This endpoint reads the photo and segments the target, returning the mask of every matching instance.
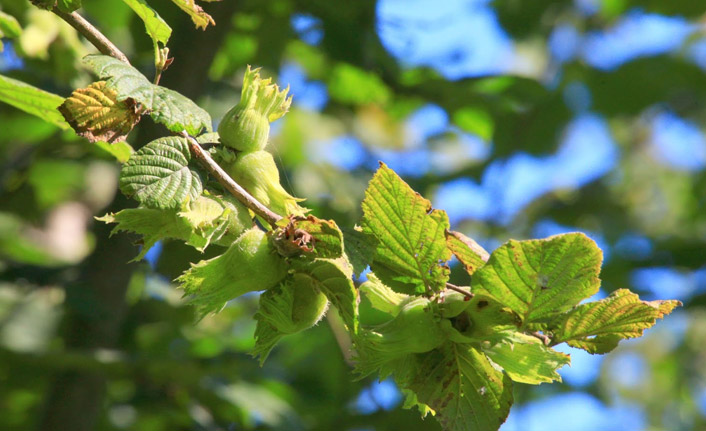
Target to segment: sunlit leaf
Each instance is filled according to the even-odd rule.
[[[140,18],[144,23],[147,34],[150,36],[155,44],[160,43],[166,45],[171,35],[172,30],[168,24],[160,17],[158,13],[147,4],[145,0],[123,0]]]
[[[570,356],[554,350],[547,346],[538,338],[514,331],[506,331],[497,334],[489,339],[491,346],[482,350],[492,361],[501,366],[511,379],[516,382],[530,384],[550,383],[554,381],[561,381],[561,377],[556,370],[570,363]]]
[[[214,25],[216,24],[212,17],[204,11],[200,6],[196,4],[196,0],[172,0],[172,2],[189,15],[196,27],[205,30],[208,25]]]
[[[155,122],[163,124],[171,131],[178,132],[185,130],[192,135],[197,135],[205,128],[209,133],[212,129],[211,119],[208,113],[184,96],[172,90],[152,84],[145,76],[131,66],[110,56],[100,55],[87,55],[83,61],[102,79],[107,80],[107,86],[117,91],[117,101],[132,99],[141,104],[141,108],[147,111]]]
[[[4,76],[0,75],[0,101],[7,103],[23,111],[41,118],[63,129],[70,128],[57,109],[64,101],[62,97],[45,91],[20,81]]]
[[[510,240],[492,253],[486,265],[475,273],[472,282],[473,291],[487,295],[516,312],[525,323],[546,319],[569,309],[598,291],[600,284],[599,274],[602,260],[602,253],[595,242],[582,233],[571,233],[551,237],[541,240],[514,241]]]
[[[432,210],[431,203],[412,190],[396,173],[381,162],[381,166],[370,182],[362,205],[364,213],[362,222],[363,232],[373,235],[378,240],[372,269],[383,282],[394,289],[403,293],[421,294],[426,292],[443,290],[448,279],[449,269],[444,263],[451,257],[451,253],[446,246],[445,231],[450,226],[445,211]]]
[[[131,145],[126,142],[117,142],[111,143],[99,141],[99,142],[94,143],[103,150],[110,154],[117,159],[120,163],[124,163],[128,161],[134,151]]]
[[[0,11],[0,33],[1,37],[6,37],[11,39],[19,37],[22,33],[22,29],[19,23],[15,17],[4,12]]]
[[[75,90],[58,109],[78,135],[87,138],[90,142],[105,141],[109,143],[124,141],[127,135],[139,120],[140,116],[132,99],[127,99],[121,102],[116,100],[116,91],[106,87],[105,81],[98,81],[85,88]]]
[[[476,242],[472,239],[459,232],[451,231],[446,231],[446,239],[448,247],[464,266],[465,270],[471,275],[479,268],[486,264],[489,258],[489,254]]]
[[[580,305],[567,313],[557,318],[550,326],[554,334],[552,339],[554,344],[565,342],[574,347],[580,348],[592,353],[606,353],[615,348],[621,339],[634,338],[642,336],[644,330],[653,326],[657,320],[668,314],[681,303],[675,300],[659,301],[641,301],[638,296],[626,289],[619,289],[603,300]]]

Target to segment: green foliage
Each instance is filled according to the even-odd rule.
[[[561,312],[566,311],[597,292],[600,285],[599,273],[602,260],[602,253],[593,240],[580,233],[574,233],[551,237],[543,240],[509,241],[491,254],[487,264],[475,273],[472,285],[474,291],[488,296],[511,309],[520,316],[525,325],[546,320]]]
[[[130,340],[146,349],[161,343],[172,355],[144,371],[138,359],[136,375],[148,374],[148,386],[168,382],[181,406],[202,406],[184,394],[201,393],[225,412],[230,403],[270,406],[248,425],[279,426],[273,412],[282,415],[287,426],[298,423],[282,400],[295,398],[269,381],[256,386],[220,376],[218,354],[251,351],[263,363],[276,345],[287,338],[319,352],[334,343],[318,344],[315,327],[331,307],[341,317],[328,316],[336,339],[351,356],[360,379],[376,373],[382,379],[391,375],[407,397],[404,406],[433,414],[446,430],[496,431],[505,420],[513,402],[512,382],[535,385],[562,380],[557,372],[570,358],[552,347],[564,342],[592,353],[608,353],[622,339],[638,337],[681,303],[677,301],[641,301],[637,295],[621,288],[602,301],[580,303],[599,290],[602,251],[587,236],[575,232],[537,240],[509,241],[490,254],[468,236],[451,230],[446,212],[436,209],[383,162],[370,181],[363,200],[361,227],[340,228],[335,221],[311,216],[281,184],[280,171],[266,145],[270,142],[270,123],[286,114],[293,99],[269,79],[260,79],[259,69],[246,68],[240,102],[226,113],[214,134],[209,113],[181,94],[155,84],[130,65],[104,55],[88,55],[83,61],[102,79],[64,99],[14,79],[0,76],[0,99],[57,127],[73,130],[124,163],[119,178],[120,190],[140,204],[97,219],[114,225],[113,232],[132,232],[141,236],[140,260],[159,241],[171,239],[159,261],[201,261],[171,268],[187,303],[195,307],[201,325],[168,326],[169,313],[180,313],[173,291],[162,285],[163,301],[151,301],[160,313],[130,330]],[[424,69],[388,70],[378,76],[362,67],[297,41],[283,45],[270,35],[277,25],[289,29],[289,4],[274,2],[264,16],[237,14],[229,40],[252,41],[248,53],[220,53],[215,57],[228,66],[211,66],[211,74],[223,74],[245,55],[261,56],[285,52],[296,57],[311,79],[323,80],[334,103],[331,110],[356,108],[345,114],[366,143],[387,139],[394,149],[402,132],[397,119],[424,101],[440,101],[458,127],[494,144],[495,154],[506,154],[531,141],[533,150],[550,147],[557,127],[568,119],[568,108],[555,106],[562,97],[531,78],[491,77],[451,83]],[[76,162],[42,160],[34,162],[24,175],[8,176],[7,184],[23,193],[23,181],[31,188],[33,206],[48,210],[79,197],[88,170]],[[253,221],[255,207],[225,195],[228,182],[184,136],[165,136],[151,141],[136,152],[124,140],[145,112],[172,132],[194,134],[198,145],[207,145],[228,176],[282,219]],[[64,264],[37,245],[44,232],[29,229],[19,217],[0,212],[0,254],[12,261],[48,266]],[[142,20],[155,50],[156,82],[169,64],[166,47],[173,30],[144,0],[123,0]],[[326,139],[345,134],[341,125],[327,120],[329,113],[316,114],[298,111],[296,119],[306,124],[284,125],[304,136]],[[343,189],[329,207],[318,202],[311,207],[327,218],[357,210],[357,200],[336,177],[314,174]],[[305,367],[302,373],[331,374],[332,361],[317,365],[318,357],[304,357],[281,342],[283,368]],[[68,360],[122,376],[133,365],[122,357],[114,362],[82,357]],[[595,101],[602,109],[620,113],[643,109],[654,97],[640,94],[614,108],[598,93]],[[216,23],[192,0],[172,0],[200,29]],[[326,47],[356,33],[341,28],[349,10],[346,5],[343,20],[326,23]],[[182,366],[178,342],[194,338],[188,352],[207,365],[205,372]],[[148,283],[144,272],[133,279],[127,298],[135,303],[159,290],[143,292]],[[19,37],[23,31],[15,19],[0,13],[0,30],[7,37]],[[237,341],[218,339],[231,319],[240,323],[230,331],[248,332]],[[257,306],[246,297],[224,311],[225,303],[251,292],[261,292]],[[79,0],[60,0],[56,6],[65,13],[82,6]],[[197,257],[175,244],[176,240],[208,255]],[[466,274],[452,274],[451,257],[458,259]],[[471,287],[448,284],[471,274]],[[357,289],[354,280],[369,267],[372,271]],[[605,82],[602,73],[591,73],[587,81]],[[344,40],[349,50],[364,44],[357,40]],[[186,412],[184,423],[173,428],[194,427]],[[248,421],[228,410],[227,420]],[[136,388],[114,390],[116,399]],[[147,420],[136,429],[158,429]],[[329,398],[328,390],[316,387],[317,395]],[[81,285],[70,293],[82,301]],[[304,177],[313,174],[303,167],[296,172]],[[528,98],[538,99],[531,107],[522,103]],[[499,15],[512,23],[515,13]],[[392,93],[404,87],[404,98]],[[284,132],[278,142],[292,138]],[[361,306],[360,291],[368,300]],[[49,9],[54,2],[40,2]]]
[[[70,127],[64,120],[62,116],[57,109],[64,101],[61,97],[32,86],[20,81],[4,76],[0,75],[0,100],[13,106],[23,111],[41,118],[50,123],[62,129],[66,129]]]
[[[122,168],[120,179],[120,190],[128,196],[132,196],[146,207],[155,208],[179,208],[187,200],[195,200],[202,194],[202,182],[198,173],[189,166],[191,155],[186,138],[177,137],[165,137],[151,142],[135,153]]]
[[[163,124],[171,131],[178,132],[185,130],[192,135],[197,135],[204,129],[210,132],[212,128],[211,119],[208,113],[186,97],[172,90],[153,84],[141,73],[129,65],[109,56],[101,55],[89,55],[82,60],[100,78],[107,81],[108,88],[114,89],[117,93],[116,100],[123,101],[130,99],[141,105],[142,109],[148,112],[154,121]]]
[[[363,204],[364,217],[362,221],[363,231],[375,237],[377,243],[375,255],[372,261],[371,268],[382,281],[401,293],[423,294],[443,290],[449,274],[449,267],[443,264],[452,255],[446,246],[444,233],[449,227],[448,219],[445,212],[438,210],[432,210],[430,202],[416,193],[391,170],[382,163],[380,168],[369,184]]]
[[[171,27],[161,18],[157,12],[153,9],[143,0],[121,0],[126,4],[138,15],[143,22],[147,33],[151,38],[155,47],[160,43],[165,47],[172,33]]]
[[[286,265],[284,259],[275,253],[265,233],[259,229],[253,228],[243,233],[223,254],[208,260],[204,260],[192,265],[190,269],[180,276],[177,280],[191,303],[196,306],[200,317],[219,311],[224,307],[226,302],[249,292],[266,290],[278,284],[286,275]]]
[[[645,302],[640,300],[638,296],[626,289],[619,289],[612,293],[609,297],[599,301],[581,305],[559,317],[550,324],[550,330],[554,333],[553,342],[558,343],[565,342],[571,346],[583,349],[593,354],[598,353],[602,354],[613,350],[621,339],[640,337],[645,329],[652,327],[656,322],[682,303],[674,300]]]

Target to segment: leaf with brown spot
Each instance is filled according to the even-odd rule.
[[[200,6],[196,4],[195,0],[172,0],[172,2],[189,15],[196,27],[205,30],[208,25],[214,25],[216,24],[212,17],[203,10]]]
[[[445,233],[448,247],[464,266],[469,275],[471,275],[488,261],[489,257],[488,252],[484,249],[474,240],[459,232],[447,230]]]
[[[621,339],[640,337],[645,329],[652,327],[658,319],[662,318],[682,303],[675,300],[642,302],[638,296],[626,289],[619,289],[606,298],[602,300],[581,305],[558,317],[550,326],[554,333],[553,344],[564,342],[574,347],[583,349],[593,354],[598,353],[606,353],[614,349]]]
[[[127,99],[123,101],[116,101],[117,91],[106,87],[106,81],[97,81],[87,87],[75,90],[58,108],[59,111],[79,136],[85,137],[91,142],[105,141],[110,143],[117,142],[123,142],[140,118],[136,105],[132,99]]]

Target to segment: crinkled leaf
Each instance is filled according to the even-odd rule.
[[[185,130],[192,135],[198,135],[204,127],[209,133],[212,129],[211,119],[208,113],[184,96],[170,89],[152,84],[145,76],[131,66],[110,56],[100,55],[87,55],[83,61],[102,79],[106,79],[108,87],[117,90],[117,101],[123,101],[129,98],[141,104],[143,109],[147,110],[154,121],[163,124],[171,131],[178,132]]]
[[[444,263],[452,256],[447,247],[444,232],[449,227],[448,218],[445,212],[431,209],[431,203],[412,190],[396,173],[382,163],[370,182],[362,204],[364,215],[362,223],[363,231],[374,236],[377,241],[376,252],[371,268],[385,284],[398,291],[410,294],[422,294],[429,291],[439,291],[444,288],[449,275],[449,268]]]
[[[410,373],[397,381],[399,385],[414,392],[418,402],[433,409],[444,430],[451,431],[497,431],[508,415],[513,400],[511,379],[492,364],[484,354],[470,346],[447,342],[439,348],[425,354],[417,355],[416,362],[413,367],[408,367]]]
[[[619,289],[603,300],[580,305],[567,313],[558,317],[550,326],[554,334],[553,339],[554,344],[565,342],[574,347],[583,349],[593,354],[598,353],[607,353],[616,347],[619,340],[623,339],[640,337],[645,329],[652,327],[656,321],[668,314],[677,306],[682,304],[677,300],[658,301],[641,301],[638,296],[626,289]]]
[[[171,35],[172,30],[168,24],[161,18],[157,12],[153,9],[143,0],[123,0],[140,18],[144,23],[146,31],[153,41],[154,44],[161,43],[162,45],[166,45]]]
[[[125,195],[133,197],[147,207],[158,208],[179,208],[187,199],[194,200],[202,194],[202,183],[198,173],[189,167],[191,156],[188,143],[183,137],[164,137],[151,142],[135,153],[122,168],[120,179],[120,189]]]
[[[296,216],[290,216],[287,223],[276,230],[274,237],[274,242],[281,254],[289,256],[302,255],[314,258],[322,258],[333,259],[343,256],[343,242],[342,233],[334,221],[319,219],[313,216],[302,217]],[[284,219],[281,223],[285,223],[288,219]]]
[[[143,245],[139,254],[134,260],[141,260],[156,242],[166,238],[183,239],[188,237],[191,232],[189,225],[182,219],[178,215],[177,210],[173,209],[167,210],[163,210],[148,208],[133,208],[131,209],[124,209],[116,213],[110,213],[95,219],[108,223],[117,223],[111,234],[122,231],[134,232],[142,236],[142,241]]]
[[[81,0],[57,0],[56,3],[57,8],[63,12],[70,13],[80,8],[82,4]]]
[[[483,266],[489,259],[489,254],[474,240],[459,232],[451,231],[446,231],[446,239],[448,247],[464,266],[465,270],[471,275],[479,268]]]
[[[509,377],[516,382],[530,384],[538,384],[546,382],[561,381],[561,376],[557,373],[558,369],[570,363],[570,357],[564,353],[558,352],[547,346],[538,338],[514,331],[504,331],[490,338],[491,347],[483,348],[484,353],[494,362],[502,367]]]
[[[134,152],[134,150],[131,145],[126,142],[117,142],[111,143],[100,141],[95,143],[98,147],[105,151],[117,159],[120,163],[124,163],[128,161],[131,156]]]
[[[19,37],[22,33],[22,29],[17,19],[13,16],[0,11],[0,34],[5,37],[13,39]]]
[[[344,235],[344,250],[353,267],[353,272],[358,278],[362,273],[371,263],[375,254],[376,246],[376,240],[373,235],[364,233],[361,229],[357,228],[343,228],[342,231]]]
[[[7,103],[23,111],[36,116],[62,129],[66,129],[70,128],[57,109],[65,100],[57,95],[45,91],[20,81],[4,76],[0,75],[0,101]]]
[[[292,261],[292,267],[296,272],[300,272],[308,275],[313,279],[316,288],[321,291],[338,311],[344,323],[351,332],[356,333],[358,329],[358,293],[352,281],[350,265],[344,260],[340,259],[316,259],[312,261],[308,261],[299,259]]]
[[[473,292],[486,294],[517,313],[525,324],[548,318],[567,310],[598,291],[600,284],[599,274],[602,260],[602,253],[595,242],[582,233],[571,233],[550,237],[546,239],[521,241],[510,240],[492,253],[486,265],[475,273],[472,282]]]
[[[134,101],[127,99],[120,102],[116,100],[116,93],[113,89],[107,88],[105,80],[92,83],[86,88],[78,89],[73,92],[58,109],[78,135],[87,138],[90,142],[105,141],[109,143],[124,141],[127,135],[139,120],[140,115],[137,111]]]
[[[205,30],[208,25],[215,25],[215,22],[211,16],[205,12],[203,10],[199,5],[197,5],[195,0],[172,0],[172,2],[189,15],[196,27],[196,28],[200,28]]]

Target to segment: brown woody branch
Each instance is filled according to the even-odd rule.
[[[464,295],[469,298],[473,298],[474,294],[458,286],[454,285],[450,283],[446,283],[446,288],[460,293]]]
[[[130,65],[130,63],[126,55],[121,51],[104,35],[95,27],[84,18],[76,12],[68,13],[63,12],[55,7],[51,11],[69,24],[79,32],[97,48],[102,54],[111,56]]]
[[[214,178],[230,193],[243,204],[265,220],[275,228],[277,222],[283,218],[283,217],[275,213],[268,208],[256,199],[230,177],[210,156],[198,143],[195,139],[186,132],[180,133],[188,140],[191,153]]]

